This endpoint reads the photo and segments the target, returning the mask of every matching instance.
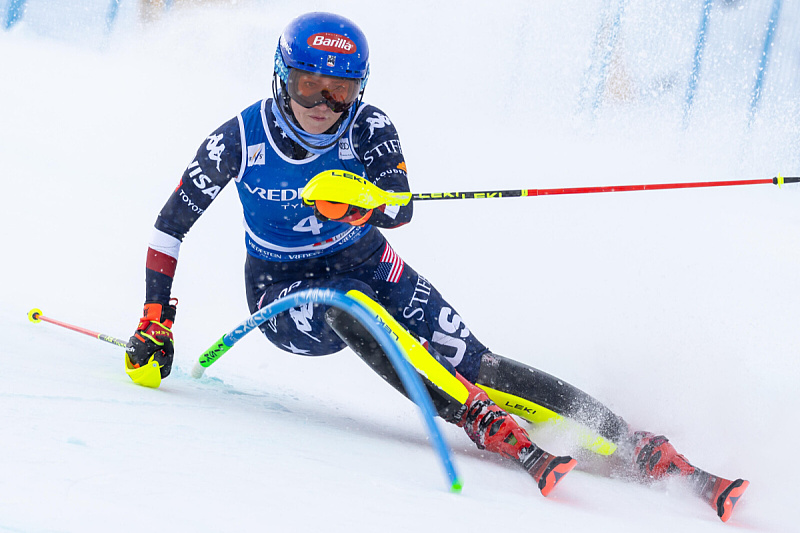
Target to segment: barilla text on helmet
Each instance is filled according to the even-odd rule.
[[[333,33],[324,32],[311,35],[307,40],[307,44],[316,49],[328,52],[347,54],[352,54],[356,52],[357,48],[355,43],[345,36]]]

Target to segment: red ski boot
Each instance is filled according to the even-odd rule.
[[[462,411],[455,422],[458,426],[463,427],[470,438],[481,449],[485,449],[519,461],[528,473],[534,478],[543,495],[547,496],[560,481],[578,463],[569,456],[555,456],[546,452],[531,442],[526,431],[518,425],[514,418],[495,404],[484,391],[457,374],[458,379],[469,389],[469,396]]]
[[[657,436],[651,433],[642,431],[633,433],[632,439],[635,445],[633,458],[635,467],[642,476],[654,480],[659,480],[669,475],[690,476],[694,473],[695,469],[686,459],[683,455],[679,454],[665,436]]]
[[[635,432],[630,438],[634,446],[633,461],[634,469],[647,480],[656,480],[671,476],[678,476],[690,482],[694,493],[716,510],[718,516],[724,522],[729,521],[734,508],[749,485],[748,481],[741,479],[731,480],[715,476],[690,464],[683,455],[679,454],[664,436],[657,436],[648,432]]]

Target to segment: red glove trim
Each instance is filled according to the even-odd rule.
[[[364,215],[359,217],[359,213],[355,213],[340,219],[337,221],[349,223],[354,226],[360,226],[366,223],[372,214],[373,210],[369,209]]]
[[[146,303],[144,306],[144,313],[143,320],[154,321],[160,321],[161,319],[163,307],[161,303]]]

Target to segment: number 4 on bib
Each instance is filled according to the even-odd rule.
[[[297,232],[310,232],[315,235],[317,235],[321,233],[322,224],[313,214],[299,221],[292,229]]]

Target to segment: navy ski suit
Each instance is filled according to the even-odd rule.
[[[323,170],[342,169],[361,175],[382,189],[394,192],[409,192],[406,168],[397,131],[388,117],[380,109],[363,103],[355,112],[355,120],[336,146],[321,155],[311,154],[287,137],[273,116],[271,98],[254,103],[210,134],[200,147],[176,189],[159,214],[147,256],[147,301],[168,302],[182,239],[227,183],[234,180],[243,207],[246,251],[245,276],[248,304],[251,312],[291,292],[313,287],[358,289],[374,298],[411,332],[432,345],[446,360],[444,365],[455,369],[471,382],[477,380],[482,354],[487,351],[453,308],[427,279],[417,273],[392,249],[378,228],[395,228],[411,221],[413,205],[375,210],[366,225],[356,227],[335,221],[318,221],[312,208],[304,204],[300,195],[308,181]],[[304,355],[327,355],[341,350],[346,345],[324,321],[325,306],[307,304],[281,314],[261,326],[271,343],[286,351]]]

